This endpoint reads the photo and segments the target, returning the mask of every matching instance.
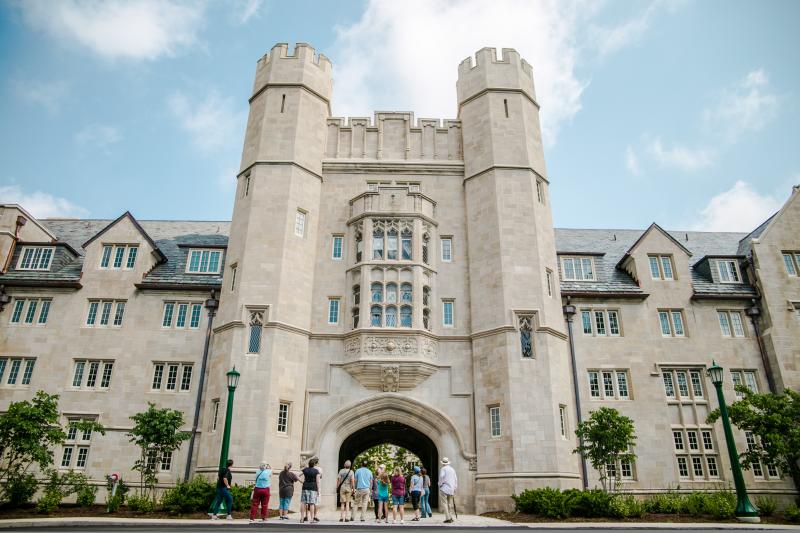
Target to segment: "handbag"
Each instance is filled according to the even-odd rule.
[[[262,473],[266,471],[267,470],[262,470],[264,471],[260,471],[256,476],[253,487],[250,497],[251,501],[253,500],[255,492],[256,484],[258,480]]]
[[[352,472],[352,463],[351,466],[348,470],[347,474],[340,480],[337,486],[336,493],[336,507],[339,508],[341,504],[340,499],[340,490],[343,483],[350,477],[350,473]]]

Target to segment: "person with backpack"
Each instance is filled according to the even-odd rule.
[[[250,518],[250,523],[254,523],[258,512],[259,504],[261,507],[261,518],[262,522],[266,522],[268,517],[268,507],[270,496],[270,491],[272,471],[270,466],[267,462],[262,462],[256,475],[251,501]]]

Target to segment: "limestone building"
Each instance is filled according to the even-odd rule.
[[[279,44],[258,61],[231,222],[138,221],[128,212],[114,220],[36,220],[19,205],[0,206],[0,256],[3,311],[0,315],[0,408],[42,390],[60,394],[64,419],[96,418],[109,430],[105,436],[74,434],[55,457],[60,467],[83,469],[95,480],[114,470],[129,476],[135,453],[125,436],[132,415],[151,403],[183,410],[190,432],[197,412],[195,447],[157,460],[164,485],[191,473],[214,473],[218,461],[227,396],[225,372],[235,365],[242,374],[235,398],[231,447],[237,481],[246,482],[262,458],[275,465],[319,456],[323,467],[323,503],[331,505],[337,465],[374,444],[391,441],[415,451],[435,477],[441,457],[451,458],[459,477],[458,506],[467,513],[511,507],[510,495],[532,486],[577,487],[598,483],[590,467],[584,480],[573,431],[579,419],[600,406],[613,406],[636,421],[636,462],[616,465],[626,489],[640,494],[670,487],[715,488],[732,481],[721,428],[704,423],[716,400],[704,369],[715,359],[726,369],[725,393],[734,401],[734,382],[762,390],[800,387],[800,190],[795,188],[782,210],[750,234],[667,231],[655,224],[644,230],[554,229],[532,69],[514,50],[483,49],[458,67],[457,120],[417,119],[409,112],[376,112],[374,117],[332,118],[332,65],[308,46]],[[790,496],[794,485],[769,465],[756,465],[744,475],[752,492]],[[206,334],[210,339],[206,372],[202,373]],[[750,436],[736,433],[740,450]]]

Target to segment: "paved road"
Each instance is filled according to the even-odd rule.
[[[253,531],[261,530],[276,533],[280,532],[295,533],[309,531],[372,531],[399,528],[405,531],[412,530],[419,531],[434,528],[440,531],[457,532],[473,532],[480,527],[440,526],[413,526],[408,524],[392,526],[381,525],[349,526],[319,524],[311,526],[298,524],[292,525],[273,523],[265,525],[257,524],[250,525],[245,520],[238,523],[228,523],[200,525],[151,526],[126,525],[121,527],[95,526],[84,525],[72,527],[29,527],[17,529],[20,531],[87,531],[93,533],[121,533],[156,532],[170,530],[176,530],[182,533],[207,532],[211,530],[234,531],[248,530]],[[634,531],[638,533],[660,533],[664,531],[677,530],[687,533],[695,532],[704,533],[711,531],[729,531],[733,530],[723,524],[700,529],[684,529],[678,524],[672,524],[658,528],[602,527],[604,531]],[[585,533],[589,528],[542,528],[513,525],[511,526],[495,526],[489,529],[507,531],[556,531],[560,533]],[[777,529],[773,527],[767,530],[756,527],[749,529],[738,528],[732,531],[739,532],[790,531],[799,531],[797,527],[786,526],[786,528]]]

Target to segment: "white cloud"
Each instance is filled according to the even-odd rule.
[[[237,21],[241,24],[245,24],[253,17],[259,14],[259,12],[263,4],[263,0],[239,0],[236,2],[237,14],[236,12]]]
[[[194,145],[202,152],[208,153],[227,148],[240,147],[242,138],[242,130],[246,119],[245,112],[235,107],[232,99],[221,97],[218,92],[211,90],[202,101],[192,101],[180,91],[176,92],[168,98],[168,107],[180,125],[190,136]]]
[[[84,217],[90,214],[88,210],[73,203],[66,199],[54,196],[40,191],[36,191],[29,193],[23,191],[20,186],[13,185],[9,186],[0,186],[0,203],[8,203],[19,204],[36,218],[69,217]]]
[[[370,0],[360,20],[348,27],[338,28],[333,56],[338,59],[334,66],[335,92],[333,103],[337,116],[370,116],[375,109],[410,109],[419,117],[453,118],[456,114],[456,83],[458,63],[484,46],[513,47],[533,66],[537,96],[542,108],[542,122],[545,144],[552,145],[561,126],[570,121],[581,108],[581,95],[588,82],[579,80],[575,71],[579,53],[579,22],[588,14],[579,2],[511,0],[498,1],[468,0],[457,2],[414,0],[403,2],[386,2]]]
[[[761,195],[746,182],[739,180],[730,189],[712,197],[700,213],[700,221],[694,225],[694,229],[705,231],[737,231],[748,232],[757,227],[781,207],[782,202],[773,196]]]
[[[42,106],[53,115],[61,109],[64,100],[68,93],[68,84],[63,81],[16,80],[11,83],[15,93],[20,99],[28,104]]]
[[[745,77],[723,90],[715,106],[705,111],[703,117],[705,125],[713,134],[719,134],[728,142],[735,142],[744,134],[761,130],[776,117],[779,105],[779,98],[772,90],[767,75],[763,69],[758,69],[748,73]]]
[[[60,39],[78,44],[105,58],[123,58],[151,60],[167,55],[174,55],[178,50],[192,45],[196,40],[196,34],[203,22],[205,2],[190,2],[179,0],[112,0],[101,2],[94,0],[61,0],[57,2],[46,0],[27,0],[18,4],[27,23],[32,27]]]
[[[109,146],[122,140],[122,135],[116,127],[98,124],[91,124],[84,127],[76,133],[74,138],[76,143],[83,146],[91,146],[106,150]]]
[[[590,26],[589,31],[590,37],[599,55],[603,56],[612,54],[627,46],[634,44],[640,40],[649,30],[654,19],[661,10],[673,11],[685,2],[681,0],[654,0],[639,14],[614,27]]]
[[[632,146],[628,144],[625,157],[626,167],[630,173],[637,176],[640,175],[641,171],[638,160],[638,158]]]
[[[663,166],[677,168],[684,171],[691,172],[706,168],[710,166],[714,163],[715,155],[713,151],[705,148],[691,148],[676,144],[669,148],[665,147],[660,138],[656,138],[647,145],[648,153],[659,163]]]

